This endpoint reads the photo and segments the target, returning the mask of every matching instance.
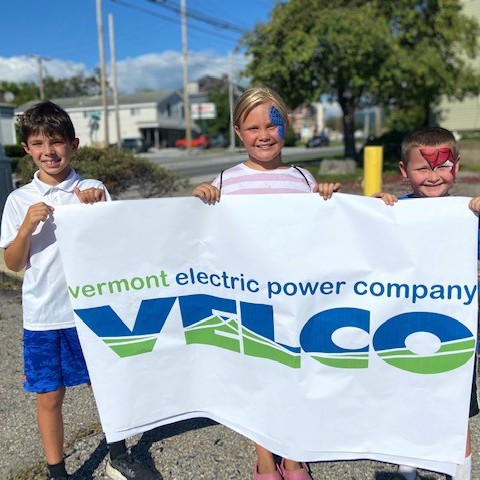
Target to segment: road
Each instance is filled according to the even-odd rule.
[[[194,183],[211,180],[221,171],[237,164],[245,160],[246,156],[245,151],[237,150],[235,153],[228,150],[218,151],[193,150],[189,155],[185,150],[171,149],[166,149],[142,154],[143,157],[148,159],[153,163],[161,166],[168,170],[178,173],[188,178]],[[324,147],[308,149],[304,147],[285,147],[282,151],[282,155],[285,162],[311,159],[320,156],[336,155],[343,151],[343,147]]]

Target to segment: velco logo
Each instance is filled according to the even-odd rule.
[[[368,368],[373,353],[391,366],[416,374],[436,374],[456,369],[465,364],[475,352],[475,338],[468,328],[452,317],[429,312],[409,312],[389,318],[374,332],[370,332],[370,314],[368,310],[352,308],[338,308],[322,311],[308,319],[300,333],[298,346],[291,346],[274,341],[274,311],[272,305],[241,302],[229,299],[201,294],[185,296],[142,300],[132,331],[128,328],[110,306],[74,310],[80,319],[118,355],[123,358],[151,352],[176,301],[179,303],[186,344],[202,344],[225,349],[241,354],[277,362],[291,368],[301,368],[301,350],[325,366],[337,368]],[[417,334],[427,335],[434,340],[429,351],[418,353],[410,345]],[[344,341],[355,336],[355,343]]]

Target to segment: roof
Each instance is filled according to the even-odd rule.
[[[150,103],[160,103],[175,95],[181,98],[177,90],[160,90],[158,91],[152,91],[129,94],[122,94],[118,97],[120,105]],[[50,100],[64,109],[101,108],[102,104],[102,99],[100,95],[94,95],[90,96],[55,98]],[[40,100],[33,100],[16,107],[16,114],[24,113],[23,112],[32,106],[40,102]],[[108,105],[113,106],[113,96],[108,96]]]

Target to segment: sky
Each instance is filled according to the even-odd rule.
[[[88,76],[99,63],[99,52],[97,36],[96,0],[16,0],[2,2],[1,10],[2,20],[0,31],[0,80],[17,82],[26,81],[38,82],[39,77],[37,56],[41,56],[45,74],[59,79],[82,72]],[[180,0],[102,0],[105,53],[108,68],[110,60],[110,52],[107,14],[112,13],[114,23],[118,89],[123,93],[135,92],[141,89],[177,89],[183,86],[183,63],[180,12]],[[194,81],[207,74],[218,77],[228,72],[228,52],[233,54],[233,75],[235,79],[247,61],[242,52],[236,50],[243,33],[252,30],[256,24],[267,21],[276,0],[186,0],[187,11],[205,21],[188,18],[187,31],[189,58],[188,80]]]

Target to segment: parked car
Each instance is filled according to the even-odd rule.
[[[191,146],[197,148],[195,147],[204,148],[209,148],[210,146],[210,141],[207,136],[206,136],[202,134],[198,135],[192,135]],[[185,149],[187,148],[187,140],[186,138],[182,138],[175,141],[175,146],[176,148]]]
[[[216,137],[212,137],[210,140],[211,147],[214,148],[227,148],[230,144],[229,140],[224,134],[220,133]]]
[[[324,134],[318,134],[320,135],[316,135],[309,140],[308,141],[306,145],[307,148],[321,147],[330,145],[330,140],[328,136]]]
[[[137,153],[144,152],[148,151],[151,146],[151,144],[142,138],[126,138],[122,140],[121,149],[127,151],[132,151]]]

